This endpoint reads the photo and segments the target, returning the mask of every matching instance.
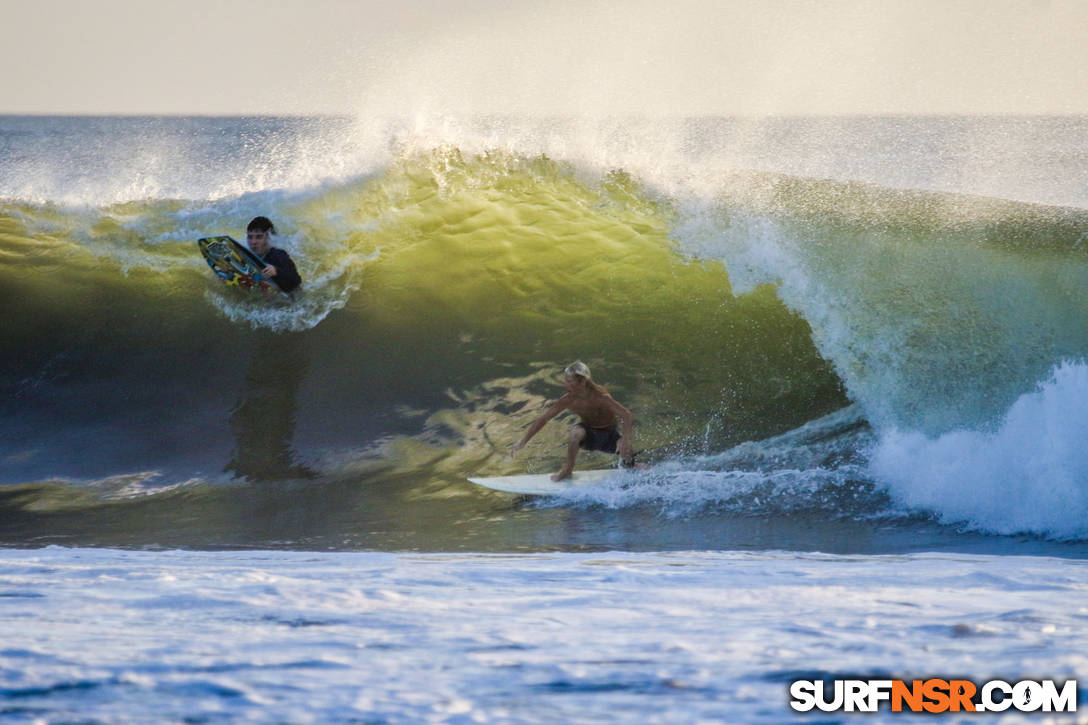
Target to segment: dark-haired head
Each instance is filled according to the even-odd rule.
[[[270,219],[264,216],[257,216],[248,223],[247,232],[251,232],[255,231],[260,232],[266,232],[272,234],[276,234],[274,226]]]

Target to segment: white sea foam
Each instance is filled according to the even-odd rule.
[[[0,196],[34,202],[100,205],[146,199],[215,200],[275,189],[300,190],[380,172],[401,149],[459,148],[469,153],[496,148],[530,156],[541,154],[600,173],[619,167],[667,192],[698,189],[710,198],[718,191],[724,170],[751,169],[808,177],[866,181],[886,186],[979,194],[1046,203],[1087,206],[1088,169],[1065,167],[1053,174],[1039,158],[1067,158],[1078,151],[1084,131],[1084,119],[934,118],[717,118],[570,116],[556,117],[494,116],[434,110],[406,111],[403,103],[393,102],[388,116],[371,108],[354,118],[242,119],[2,118],[0,135],[8,134],[12,152],[0,172]]]
[[[232,321],[245,323],[257,328],[263,328],[279,331],[299,331],[313,328],[334,311],[347,305],[352,295],[358,288],[357,276],[362,267],[380,256],[380,250],[367,255],[344,254],[339,257],[334,266],[314,276],[307,275],[302,289],[294,294],[290,300],[280,295],[270,301],[257,294],[248,296],[231,295],[220,289],[207,290],[204,297]]]
[[[647,472],[623,473],[599,483],[577,487],[544,501],[544,505],[601,505],[616,509],[648,504],[657,507],[667,516],[686,516],[711,509],[755,515],[781,515],[811,509],[822,509],[834,514],[855,513],[849,499],[857,499],[859,491],[851,484],[865,473],[851,465],[832,469],[816,468],[800,469],[782,468],[766,471],[724,470],[701,469],[689,462],[667,464]]]
[[[788,681],[809,676],[968,676],[974,679],[1068,678],[1087,671],[1085,630],[1086,562],[1045,558],[966,555],[840,556],[780,553],[625,553],[513,555],[266,552],[134,552],[52,548],[41,551],[0,551],[0,710],[42,720],[129,723],[217,719],[252,722],[510,722],[778,723],[795,717],[787,703]]]
[[[1088,395],[1088,363],[1066,361],[1055,367],[1051,376],[1031,392],[1022,395],[993,429],[958,430],[932,437],[915,432],[892,430],[882,434],[872,453],[870,471],[902,506],[935,512],[946,523],[962,523],[974,529],[1001,534],[1028,532],[1059,538],[1088,538]]]

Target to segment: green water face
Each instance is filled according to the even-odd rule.
[[[705,451],[783,431],[846,403],[838,379],[813,346],[808,324],[779,301],[771,285],[734,297],[722,263],[694,260],[678,251],[668,232],[677,215],[669,199],[656,197],[621,172],[589,184],[574,170],[546,159],[490,155],[465,159],[453,150],[404,157],[380,177],[281,200],[272,214],[304,277],[304,291],[295,305],[277,305],[218,286],[196,253],[195,237],[240,228],[252,210],[238,210],[238,200],[192,204],[158,201],[87,210],[24,206],[4,208],[1,245],[17,262],[0,270],[4,290],[25,312],[0,323],[20,352],[7,365],[6,385],[25,391],[27,406],[7,418],[25,447],[37,445],[27,427],[55,432],[59,441],[88,435],[87,419],[65,413],[55,402],[66,395],[83,410],[107,410],[97,421],[123,437],[143,439],[142,421],[180,445],[193,430],[230,431],[233,440],[284,442],[311,465],[377,455],[396,472],[437,466],[455,476],[513,467],[500,454],[559,389],[558,370],[577,357],[592,365],[596,377],[639,416],[639,447]],[[238,411],[267,384],[283,394],[278,417],[242,415],[250,427],[288,428],[294,435],[237,435]],[[565,428],[554,424],[535,444],[540,466],[548,466]],[[134,446],[134,460],[118,472],[157,467],[152,446]],[[112,449],[109,466],[122,466],[125,456]],[[191,234],[172,236],[170,226],[184,226]],[[35,387],[25,382],[53,366]]]

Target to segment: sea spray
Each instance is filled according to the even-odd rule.
[[[1088,387],[1088,363],[1065,361],[1054,368],[1050,377],[1015,402],[1002,419],[990,428],[957,430],[931,437],[918,432],[892,430],[884,432],[872,452],[870,470],[876,479],[887,485],[894,500],[905,508],[934,512],[941,520],[987,532],[1007,534],[1027,532],[1063,539],[1088,538]]]

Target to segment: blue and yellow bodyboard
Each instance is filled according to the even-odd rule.
[[[197,243],[203,256],[214,273],[228,285],[247,288],[257,287],[261,289],[273,288],[279,291],[279,286],[274,279],[264,275],[262,271],[266,265],[256,254],[229,236],[213,236],[199,239]]]

